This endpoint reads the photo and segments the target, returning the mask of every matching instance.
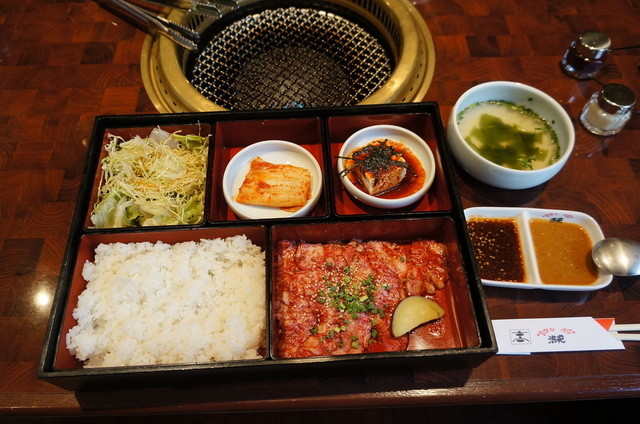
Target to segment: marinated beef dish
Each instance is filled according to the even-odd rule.
[[[432,240],[421,240],[406,244],[378,241],[351,241],[347,243],[328,243],[316,244],[283,240],[276,243],[276,262],[273,275],[274,288],[275,338],[275,355],[282,358],[294,358],[408,350],[409,335],[394,337],[391,331],[391,323],[395,307],[408,296],[429,296],[444,288],[449,278],[446,246]]]

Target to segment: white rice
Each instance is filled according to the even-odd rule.
[[[78,300],[78,306],[72,313],[78,324],[72,328],[66,336],[67,346],[72,355],[85,363],[85,367],[95,367],[182,363],[195,363],[260,358],[259,349],[264,348],[266,336],[266,305],[264,252],[243,235],[228,238],[179,243],[172,245],[160,242],[100,244],[95,251],[95,263],[85,262],[82,275],[88,283]]]

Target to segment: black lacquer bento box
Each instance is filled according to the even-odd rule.
[[[258,373],[262,378],[272,372],[335,372],[343,366],[388,366],[406,364],[439,370],[474,367],[496,353],[497,347],[478,274],[475,266],[463,212],[455,184],[450,155],[447,147],[437,104],[433,103],[404,104],[283,110],[113,116],[101,116],[96,118],[87,160],[39,368],[39,377],[67,389],[96,388],[135,384],[141,385],[191,383],[197,380],[214,381],[231,376]],[[206,238],[221,238],[242,234],[265,251],[266,277],[266,347],[260,359],[178,364],[87,368],[67,351],[65,335],[77,323],[72,313],[86,284],[82,276],[82,264],[93,259],[95,247],[101,243],[159,241],[169,244]],[[276,342],[277,324],[272,306],[271,272],[276,259],[274,245],[280,240],[303,240],[311,243],[344,242],[355,239],[400,242],[428,239],[443,243],[448,250],[450,282],[436,296],[447,312],[440,322],[441,332],[424,346],[411,350],[286,359],[278,357],[273,346]],[[154,126],[168,130],[210,134],[204,220],[192,225],[102,229],[92,228],[88,217],[96,199],[107,134],[146,136]],[[414,132],[427,142],[435,158],[437,174],[425,197],[413,204],[399,209],[378,209],[359,202],[345,190],[339,179],[336,163],[341,144],[353,133],[365,127],[381,124],[397,125]],[[316,159],[322,171],[322,192],[312,211],[303,217],[278,219],[239,219],[227,205],[221,189],[222,176],[228,162],[240,149],[263,140],[285,140],[303,147]]]

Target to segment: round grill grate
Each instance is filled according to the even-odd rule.
[[[186,73],[191,84],[204,96],[223,107],[236,110],[353,105],[364,100],[388,80],[394,65],[394,60],[382,36],[376,33],[376,29],[358,21],[358,17],[333,5],[329,11],[325,8],[292,6],[278,7],[268,1],[259,5],[262,10],[245,10],[240,17],[228,15],[226,20],[218,21],[205,32],[199,52],[191,54],[187,60]]]

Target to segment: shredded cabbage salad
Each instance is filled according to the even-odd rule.
[[[143,138],[137,135],[129,141],[109,133],[109,141],[105,147],[108,154],[101,162],[103,174],[100,183],[97,202],[91,215],[91,221],[96,228],[107,228],[191,224],[203,221],[208,143],[208,136],[171,134],[159,128],[154,128],[149,137]]]

